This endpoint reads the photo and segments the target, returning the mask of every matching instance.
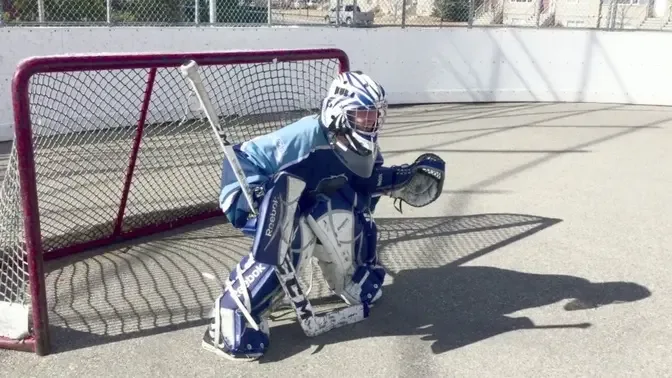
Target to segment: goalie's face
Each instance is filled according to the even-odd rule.
[[[356,109],[346,111],[347,120],[351,127],[356,131],[366,136],[375,136],[380,130],[386,117],[386,104],[381,104],[377,106],[368,108],[363,107]]]
[[[347,116],[347,127],[341,132],[335,133],[335,151],[337,155],[346,166],[354,173],[359,176],[366,178],[370,177],[374,166],[377,153],[377,136],[380,126],[380,114],[377,109],[358,109],[345,112]]]

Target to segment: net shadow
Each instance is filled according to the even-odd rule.
[[[55,353],[137,337],[141,337],[204,324],[211,305],[219,293],[217,284],[204,278],[201,273],[205,272],[220,276],[229,271],[247,251],[250,244],[248,240],[219,217],[181,229],[179,234],[161,234],[50,262],[46,279],[47,301],[49,306],[50,328]]]
[[[382,260],[391,276],[384,288],[382,300],[373,308],[369,319],[313,338],[306,338],[296,322],[290,322],[271,328],[272,345],[260,363],[276,362],[310,349],[317,353],[327,345],[375,337],[415,336],[419,339],[430,343],[429,348],[435,354],[443,353],[511,331],[568,328],[582,329],[590,327],[590,323],[562,324],[535,324],[529,317],[509,315],[521,310],[539,307],[567,300],[563,310],[572,311],[619,303],[635,301],[649,297],[652,293],[645,287],[633,282],[591,282],[584,278],[568,275],[527,273],[487,266],[469,266],[464,264],[478,257],[534,234],[561,221],[557,219],[515,214],[484,214],[475,216],[380,220]],[[415,342],[407,345],[405,342],[396,346],[405,357],[424,352]]]
[[[563,327],[585,327],[589,324],[535,325],[529,318],[505,316],[522,309],[538,307],[565,299],[574,299],[565,309],[573,310],[648,297],[651,293],[640,285],[623,282],[593,283],[579,277],[525,273],[491,267],[463,266],[466,262],[536,233],[557,223],[558,219],[516,214],[482,214],[469,216],[425,218],[391,218],[378,220],[380,257],[390,275],[383,299],[365,322],[311,339],[304,336],[291,311],[280,310],[274,314],[271,332],[274,345],[261,363],[281,360],[312,347],[374,336],[416,335],[431,343],[433,353],[441,353],[512,330]],[[71,261],[63,260],[50,264],[47,285],[52,338],[56,353],[129,339],[205,325],[210,307],[219,293],[218,285],[202,276],[203,271],[223,278],[248,251],[252,242],[219,218],[188,227],[175,235],[163,235],[118,246],[113,249],[96,251]],[[331,296],[314,265],[315,276],[310,296],[319,311],[342,303]]]
[[[210,307],[221,291],[216,283],[203,278],[202,271],[223,278],[249,250],[252,241],[233,228],[221,217],[184,228],[178,234],[163,234],[49,263],[46,284],[52,340],[55,353],[206,324]],[[408,276],[419,270],[429,270],[462,263],[554,224],[557,220],[524,215],[506,214],[485,214],[470,216],[427,218],[391,218],[378,220],[381,258],[391,276],[405,283]],[[314,279],[309,297],[315,301],[319,311],[335,303],[313,260]],[[292,315],[284,312],[290,320],[292,332],[299,330]],[[281,309],[273,319],[281,321],[284,313]],[[304,285],[308,284],[307,270],[302,274]],[[427,285],[426,278],[419,281]]]

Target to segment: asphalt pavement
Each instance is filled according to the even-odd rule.
[[[287,311],[274,314],[269,352],[261,361],[239,364],[217,357],[199,347],[208,311],[218,292],[217,284],[202,277],[203,270],[223,277],[249,247],[250,241],[221,221],[206,222],[176,232],[107,249],[50,265],[47,285],[54,352],[46,357],[11,351],[0,351],[0,377],[319,377],[351,375],[373,377],[672,377],[672,303],[671,246],[672,202],[672,108],[630,105],[521,103],[517,104],[445,104],[402,107],[391,110],[381,141],[387,164],[411,163],[421,152],[435,152],[447,161],[447,177],[442,198],[427,207],[394,209],[391,199],[383,199],[377,210],[380,255],[389,272],[382,299],[365,321],[309,340]],[[317,301],[328,293],[316,270],[311,296]]]

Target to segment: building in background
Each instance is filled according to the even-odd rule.
[[[474,24],[487,25],[499,24],[521,26],[557,27],[569,27],[611,29],[656,29],[671,28],[670,21],[670,0],[476,0]]]

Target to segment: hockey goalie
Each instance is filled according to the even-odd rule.
[[[223,292],[214,303],[211,320],[203,338],[203,347],[223,357],[238,360],[255,360],[264,355],[270,345],[269,314],[283,298],[288,298],[297,313],[300,324],[309,337],[366,318],[372,305],[380,298],[386,272],[379,262],[376,249],[377,231],[372,213],[381,196],[387,196],[416,207],[426,206],[437,199],[442,191],[445,169],[443,160],[434,154],[422,154],[411,164],[385,167],[377,138],[387,114],[386,93],[382,86],[360,71],[343,72],[336,77],[323,101],[319,114],[303,118],[276,131],[232,147],[248,188],[244,194],[236,174],[241,177],[226,159],[223,164],[219,204],[233,226],[242,229],[253,230],[254,240],[250,253],[235,266],[223,286]],[[330,289],[349,305],[342,311],[318,315],[314,313],[296,278],[296,270],[316,257],[322,274]]]

